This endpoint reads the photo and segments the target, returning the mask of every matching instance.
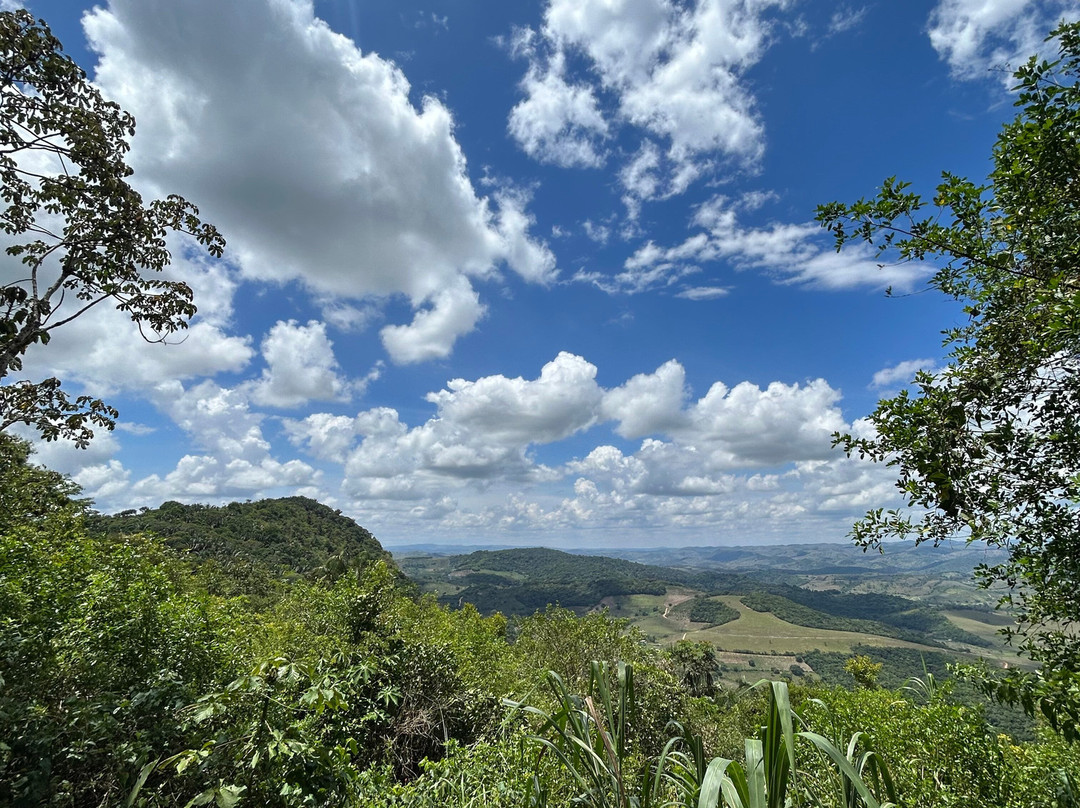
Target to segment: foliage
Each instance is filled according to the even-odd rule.
[[[78,486],[62,475],[31,463],[30,458],[32,450],[29,443],[14,436],[0,433],[0,533],[27,522],[42,520],[51,515],[66,511],[82,512],[86,505],[73,500],[79,492]]]
[[[452,605],[470,603],[486,614],[498,612],[511,616],[522,616],[529,615],[550,605],[556,604],[582,612],[595,608],[604,598],[632,594],[664,594],[667,588],[658,582],[607,578],[583,579],[567,582],[545,581],[534,583],[517,583],[503,578],[500,583],[474,584],[455,594],[442,597],[443,602]]]
[[[1002,736],[997,737],[1001,756],[1000,778],[1002,799],[1001,805],[1007,808],[1026,808],[1030,806],[1045,806],[1049,808],[1076,808],[1080,802],[1080,744],[1066,742],[1044,730],[1037,743],[1015,743]]]
[[[415,598],[393,567],[382,561],[328,575],[278,575],[261,599],[211,593],[216,579],[155,536],[87,532],[81,504],[67,499],[76,489],[62,477],[30,467],[24,445],[9,441],[3,493],[13,503],[39,497],[49,507],[14,512],[0,531],[0,805],[247,806],[363,805],[384,808],[541,805],[605,804],[622,807],[779,804],[849,807],[905,799],[907,805],[1062,806],[1080,776],[1080,751],[1057,737],[1026,745],[990,734],[979,710],[945,701],[940,686],[916,705],[899,692],[818,690],[818,702],[779,683],[706,698],[692,671],[709,668],[711,647],[690,641],[663,652],[649,648],[625,621],[553,607],[511,625],[500,615],[485,617],[472,607],[449,611],[430,598]],[[267,511],[295,517],[271,502]]]
[[[441,595],[440,601],[453,607],[472,602],[483,613],[500,612],[509,616],[525,616],[554,603],[580,613],[599,607],[606,598],[634,594],[663,594],[672,584],[705,592],[672,608],[670,613],[718,626],[738,618],[739,612],[718,599],[718,595],[739,595],[747,607],[772,612],[785,621],[810,627],[855,631],[938,645],[956,641],[983,647],[987,641],[956,626],[939,611],[907,598],[892,595],[810,590],[776,581],[765,581],[742,575],[659,567],[619,559],[578,555],[543,548],[475,552],[469,555],[438,558],[402,558],[403,569],[420,584],[452,594]]]
[[[990,735],[980,709],[956,705],[941,698],[918,706],[898,692],[881,689],[851,691],[832,689],[821,693],[817,702],[809,706],[805,713],[809,726],[832,738],[845,737],[856,731],[864,731],[878,754],[889,763],[896,789],[907,805],[938,806],[1001,805],[1007,800],[1002,788],[998,739]]]
[[[838,592],[774,586],[771,592],[762,590],[749,593],[741,598],[743,604],[757,611],[767,611],[788,622],[808,627],[873,634],[933,645],[942,645],[944,641],[959,641],[978,646],[988,646],[987,641],[957,627],[938,611],[902,597],[878,594],[843,594]]]
[[[171,261],[165,237],[172,232],[186,233],[215,256],[221,256],[225,242],[213,227],[200,221],[197,208],[176,195],[144,205],[141,196],[126,182],[132,171],[124,161],[135,120],[114,103],[105,100],[44,24],[25,10],[0,12],[0,177],[4,207],[0,211],[0,224],[10,243],[5,252],[22,265],[22,272],[9,272],[0,290],[0,380],[23,367],[23,356],[33,344],[48,344],[53,331],[102,302],[109,302],[136,322],[150,341],[162,341],[185,326],[195,311],[191,290],[185,283],[144,274],[161,272]],[[95,427],[112,428],[117,412],[100,400],[84,395],[71,400],[55,378],[41,382],[19,381],[0,387],[0,431],[20,422],[32,426],[48,441],[64,436],[85,447]]]
[[[481,551],[449,559],[448,581],[457,585],[466,584],[464,589],[441,599],[450,606],[470,602],[484,613],[500,612],[509,616],[527,616],[554,603],[581,612],[594,608],[606,597],[634,594],[666,594],[666,582],[677,576],[673,571],[622,560],[596,556],[582,556],[544,548],[526,548],[500,551]],[[426,577],[431,572],[417,569],[415,565],[408,565],[410,573]]]
[[[739,611],[733,608],[722,601],[711,598],[699,597],[689,601],[688,614],[690,621],[710,624],[714,626],[718,626],[737,619],[740,615]]]
[[[846,754],[818,732],[794,730],[798,715],[791,709],[787,685],[781,682],[761,682],[769,691],[766,719],[757,736],[745,740],[745,762],[716,757],[706,765],[703,740],[676,723],[670,726],[676,731],[657,756],[645,762],[633,754],[627,740],[628,724],[635,710],[635,684],[632,666],[619,665],[615,690],[609,686],[609,677],[602,664],[594,663],[587,696],[579,697],[570,692],[556,673],[549,674],[548,681],[555,694],[555,709],[551,712],[518,703],[510,704],[540,719],[540,732],[529,739],[553,755],[562,771],[569,776],[572,803],[597,808],[644,808],[661,805],[706,808],[782,808],[798,796],[803,804],[880,808],[895,805],[896,795],[888,769],[859,733],[851,739]],[[807,753],[817,752],[828,761],[817,780],[828,783],[828,773],[834,770],[840,801],[828,802],[830,794],[814,792],[800,784],[797,757],[805,766]],[[551,793],[538,774],[533,780],[532,805],[546,806]],[[797,752],[797,740],[809,742]],[[889,800],[882,803],[877,794],[886,794]]]
[[[844,670],[849,673],[858,687],[870,690],[876,689],[878,685],[878,679],[883,663],[873,661],[870,657],[863,655],[855,655],[847,660],[844,666]]]
[[[897,801],[897,793],[888,768],[862,732],[853,733],[844,752],[829,738],[809,730],[794,731],[800,717],[791,707],[788,687],[784,682],[763,682],[757,685],[769,687],[769,700],[766,721],[757,738],[746,738],[744,763],[722,758],[714,759],[708,766],[700,788],[699,807],[716,805],[727,808],[778,808],[789,805],[796,799],[811,805],[831,804],[848,808],[893,808]],[[796,740],[805,740],[827,763],[813,767],[814,774],[800,779],[799,761],[805,766],[805,753],[796,751],[807,747],[796,744]]]
[[[220,679],[242,647],[245,629],[242,617],[194,593],[183,592],[178,568],[156,544],[136,536],[119,541],[90,538],[82,530],[77,517],[62,513],[38,523],[5,531],[0,537],[0,734],[0,803],[33,804],[38,801],[100,802],[103,798],[115,800],[130,787],[141,764],[184,737],[176,710]]]
[[[984,584],[1005,583],[1018,617],[1020,648],[1043,666],[1041,676],[1014,671],[1001,686],[986,682],[987,691],[1042,712],[1055,727],[1072,738],[1080,733],[1080,637],[1068,627],[1080,618],[1080,288],[1076,278],[1080,225],[1080,23],[1068,23],[1052,32],[1061,57],[1053,62],[1033,58],[1017,71],[1019,115],[1002,129],[993,150],[993,168],[984,186],[947,173],[929,201],[894,179],[887,180],[876,198],[850,204],[832,203],[819,208],[818,220],[835,235],[838,249],[851,241],[865,241],[890,259],[931,263],[935,268],[930,285],[965,305],[966,322],[945,332],[951,362],[942,372],[917,374],[914,389],[880,402],[871,419],[872,433],[838,438],[848,452],[898,468],[898,486],[911,510],[871,510],[854,530],[857,543],[878,548],[885,539],[904,536],[935,544],[956,536],[1009,550],[1007,561],[979,569]]]
[[[542,720],[540,733],[528,738],[551,752],[565,773],[569,775],[575,793],[574,802],[598,808],[638,808],[642,802],[637,790],[635,761],[630,754],[629,727],[636,711],[633,668],[623,663],[618,665],[614,693],[609,684],[609,675],[604,665],[595,661],[591,666],[588,694],[583,698],[574,695],[557,674],[548,671],[547,680],[553,694],[556,707],[552,713],[516,702],[508,702],[508,706],[524,711]],[[537,776],[533,781],[533,803],[541,806],[549,804],[549,791]]]
[[[853,645],[852,654],[865,657],[883,665],[878,680],[880,687],[891,690],[902,689],[916,679],[934,679],[938,690],[947,690],[953,703],[982,711],[992,731],[1005,734],[1018,741],[1034,740],[1034,723],[1020,708],[989,700],[974,686],[953,676],[951,671],[956,665],[955,659],[943,653],[910,648]],[[845,668],[851,654],[814,651],[806,654],[804,658],[825,685],[849,687],[853,680]]]
[[[482,740],[465,747],[451,740],[447,745],[445,758],[422,761],[423,774],[409,783],[398,782],[387,768],[370,768],[359,773],[355,804],[370,808],[431,808],[449,806],[457,808],[521,808],[523,795],[532,787],[533,769],[525,754],[525,745],[518,735],[512,733],[492,740]]]
[[[572,554],[546,548],[524,548],[496,551],[479,551],[454,559],[456,569],[488,570],[519,573],[529,577],[553,580],[569,580],[603,578],[644,580],[653,579],[662,581],[671,580],[677,573],[673,570],[607,557]]]
[[[351,566],[365,566],[378,559],[393,565],[391,558],[371,533],[341,513],[306,497],[296,496],[243,503],[234,502],[224,506],[186,505],[173,501],[163,503],[159,508],[128,511],[112,516],[95,516],[87,522],[91,532],[114,535],[149,533],[162,537],[167,545],[199,559],[214,559],[226,565],[238,558],[263,564],[271,569],[281,568],[333,578]]]
[[[586,688],[591,677],[593,662],[598,661],[614,666],[620,663],[644,663],[655,657],[644,645],[643,636],[624,619],[612,619],[605,613],[596,613],[579,617],[569,610],[561,607],[549,606],[546,610],[520,620],[513,650],[522,675],[536,677],[541,681],[546,671],[554,671],[571,691],[578,692]]]
[[[707,642],[696,642],[688,640],[679,640],[667,651],[680,676],[683,684],[692,696],[712,696],[715,691],[714,675],[718,667],[718,663],[713,646]]]

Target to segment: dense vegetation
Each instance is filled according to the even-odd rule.
[[[1055,793],[1080,776],[1080,750],[1052,736],[1025,743],[994,734],[977,708],[959,706],[939,691],[924,699],[903,691],[768,688],[735,693],[716,687],[717,659],[708,643],[681,642],[666,650],[651,647],[624,621],[552,607],[513,622],[420,597],[377,552],[300,572],[245,556],[250,537],[232,547],[232,565],[198,555],[190,544],[169,545],[192,529],[186,519],[214,514],[225,523],[239,512],[274,538],[333,513],[300,498],[229,509],[167,507],[151,512],[161,536],[122,532],[115,525],[135,525],[133,514],[107,521],[90,515],[67,479],[29,464],[26,444],[0,435],[0,489],[12,507],[0,530],[0,805],[340,805],[389,806],[569,804],[578,796],[588,805],[697,804],[698,797],[724,798],[766,748],[773,764],[789,750],[797,765],[760,788],[821,806],[874,805],[895,795],[901,805],[1051,806]],[[844,774],[877,759],[892,773],[892,792],[867,772],[865,784]],[[863,803],[843,802],[846,789],[866,793]],[[282,545],[273,538],[263,558],[276,559]]]
[[[686,603],[688,619],[694,622],[705,623],[711,625],[722,625],[738,618],[740,613],[736,610],[721,601],[704,597],[698,597]]]
[[[272,569],[287,569],[305,573],[337,564],[367,564],[378,559],[392,564],[391,557],[367,530],[338,512],[304,496],[243,503],[234,502],[226,506],[186,505],[173,501],[166,502],[156,509],[128,510],[113,516],[92,516],[87,521],[87,529],[94,534],[124,535],[150,533],[160,537],[168,547],[185,552],[195,558],[226,563],[238,559],[255,562]]]
[[[1037,723],[1017,707],[994,702],[985,703],[974,684],[951,677],[950,667],[956,665],[955,659],[946,653],[899,647],[879,647],[864,645],[854,645],[849,653],[810,651],[803,658],[825,685],[849,689],[855,683],[847,666],[853,655],[869,660],[881,668],[876,681],[881,688],[892,691],[906,687],[912,679],[925,680],[929,677],[948,690],[951,701],[955,704],[981,711],[992,731],[1005,733],[1014,739],[1035,740]]]

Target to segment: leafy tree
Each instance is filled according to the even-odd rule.
[[[32,450],[30,443],[10,435],[0,434],[0,534],[18,525],[62,511],[84,511],[83,504],[73,499],[79,492],[79,487],[64,475],[29,463]]]
[[[862,655],[856,655],[847,660],[844,666],[845,671],[849,673],[859,687],[870,690],[876,689],[878,677],[883,666],[881,662],[874,662],[870,657]]]
[[[718,663],[713,645],[708,642],[696,642],[689,640],[678,640],[667,652],[676,666],[684,685],[693,696],[712,696],[715,690],[714,675],[718,667]]]
[[[124,160],[135,125],[133,117],[102,97],[43,22],[24,10],[0,12],[0,224],[12,263],[0,288],[0,379],[23,369],[23,355],[33,344],[47,344],[54,330],[103,302],[116,306],[138,324],[146,340],[161,341],[182,328],[195,312],[191,290],[185,283],[153,276],[171,263],[165,237],[172,232],[188,233],[212,255],[220,257],[225,243],[214,227],[199,220],[197,208],[177,195],[146,204],[126,180],[133,172]],[[117,412],[102,401],[86,395],[70,398],[55,378],[38,382],[20,381],[0,387],[0,431],[20,422],[36,429],[47,441],[64,436],[85,447],[94,427],[112,428]]]
[[[942,372],[917,374],[913,389],[881,402],[872,416],[872,435],[838,437],[848,452],[898,468],[898,486],[910,510],[871,510],[854,529],[855,541],[870,548],[893,536],[937,544],[955,536],[1009,550],[1006,562],[977,569],[983,584],[1007,584],[1005,601],[1016,609],[1020,647],[1043,666],[1040,674],[1013,672],[998,685],[984,680],[985,688],[1040,712],[1070,737],[1080,732],[1080,637],[1069,628],[1080,616],[1080,279],[1080,23],[1069,23],[1053,31],[1061,56],[1054,62],[1033,58],[1017,71],[1019,116],[1004,126],[993,149],[993,169],[983,186],[947,173],[929,201],[894,179],[887,180],[876,198],[850,204],[832,203],[819,208],[818,220],[835,235],[838,250],[851,240],[871,243],[883,256],[900,261],[925,261],[936,267],[930,285],[965,305],[966,322],[945,332],[951,362]]]
[[[925,705],[915,704],[898,691],[836,688],[817,692],[818,698],[808,701],[803,716],[810,728],[840,744],[855,733],[860,733],[887,764],[897,792],[906,806],[966,806],[1043,805],[1039,802],[1020,803],[1007,802],[1008,792],[1003,786],[997,739],[988,730],[980,710],[951,704],[941,699]],[[1042,779],[1043,772],[1029,772],[1030,780]]]
[[[694,622],[707,623],[714,626],[718,626],[735,620],[740,617],[740,612],[722,601],[705,597],[698,597],[689,602],[688,613],[690,621]]]

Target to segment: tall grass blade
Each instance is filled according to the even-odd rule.
[[[896,808],[896,804],[891,797],[885,803],[880,803],[871,792],[856,769],[843,753],[828,739],[816,733],[808,731],[802,731],[797,734],[808,740],[828,756],[840,771],[842,776],[852,785],[867,808]]]

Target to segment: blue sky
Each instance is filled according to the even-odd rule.
[[[136,115],[132,179],[147,198],[177,192],[197,204],[229,241],[223,261],[212,261],[177,239],[170,273],[192,285],[200,311],[182,344],[148,345],[118,313],[94,309],[26,359],[29,376],[59,375],[73,388],[105,396],[122,411],[119,427],[83,451],[57,444],[40,445],[38,460],[71,474],[101,510],[304,494],[341,509],[389,545],[433,541],[590,547],[836,541],[863,510],[896,502],[888,470],[845,458],[830,446],[833,431],[862,431],[876,400],[942,360],[940,332],[959,319],[957,306],[924,289],[930,267],[885,265],[857,247],[838,254],[812,221],[816,204],[868,195],[891,174],[929,191],[943,170],[983,178],[998,127],[1013,114],[1006,65],[1019,63],[1075,4],[1056,0],[946,0],[860,3],[825,0],[605,0],[369,2],[358,0],[117,0],[94,7],[64,0],[31,2],[106,95]]]

